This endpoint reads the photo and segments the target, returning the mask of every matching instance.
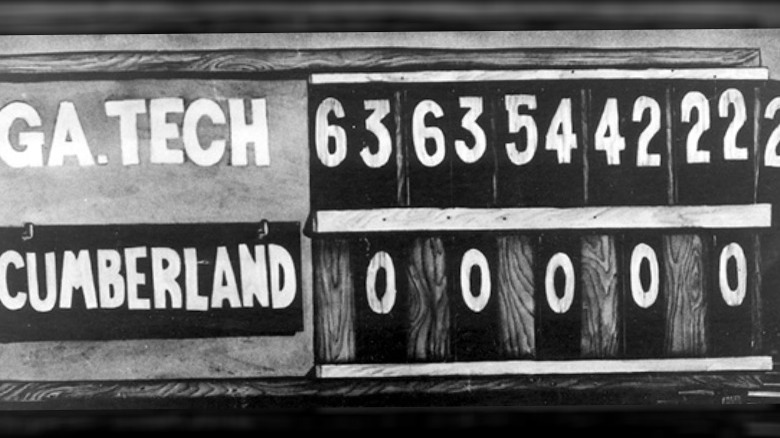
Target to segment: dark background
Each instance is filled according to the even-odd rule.
[[[358,0],[344,1],[154,0],[62,1],[14,0],[0,3],[0,34],[73,34],[275,32],[554,30],[624,29],[767,28],[780,26],[780,3],[757,1],[667,1],[643,2],[550,0],[542,1],[396,1]],[[22,404],[20,410],[0,412],[0,436],[84,436],[88,433],[122,436],[183,432],[187,435],[213,436],[225,432],[233,436],[255,436],[293,431],[315,436],[327,433],[362,435],[386,432],[395,434],[418,431],[481,433],[509,432],[516,436],[545,435],[562,432],[575,436],[593,433],[603,436],[780,436],[780,412],[770,406],[709,407],[701,406],[663,408],[619,406],[604,408],[582,406],[571,408],[545,406],[543,399],[538,407],[452,408],[432,406],[428,408],[276,408],[250,409],[230,403],[211,402],[172,411],[169,406],[135,406],[108,410],[96,405],[85,411],[73,406],[42,410],[34,403]]]

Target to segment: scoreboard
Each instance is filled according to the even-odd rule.
[[[309,83],[310,164],[315,316],[315,359],[320,377],[724,370],[772,368],[762,349],[760,232],[772,226],[780,160],[779,91],[769,80],[766,68],[682,69],[450,70],[312,74]]]

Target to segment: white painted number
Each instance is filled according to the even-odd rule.
[[[490,273],[487,259],[478,249],[470,249],[463,256],[460,269],[460,281],[463,300],[468,307],[473,311],[477,313],[482,311],[486,306],[490,298],[492,285],[491,284]],[[474,296],[471,290],[471,272],[474,267],[479,268],[481,281],[479,295]]]
[[[764,158],[765,166],[770,167],[780,167],[780,154],[778,154],[778,144],[780,144],[780,124],[778,124],[771,133],[767,142],[764,154]],[[780,97],[776,97],[770,101],[765,110],[764,119],[773,120],[777,112],[780,108]]]
[[[505,145],[508,158],[514,165],[523,165],[528,163],[534,158],[538,143],[538,133],[537,126],[532,116],[528,114],[519,114],[517,110],[521,107],[525,107],[529,110],[536,110],[537,106],[536,96],[520,94],[522,95],[509,95],[505,96],[505,107],[508,114],[508,130],[510,134],[518,133],[525,129],[527,138],[527,143],[522,151],[518,150],[516,142],[510,142]]]
[[[389,131],[382,121],[391,111],[390,102],[386,100],[370,100],[364,101],[364,109],[373,111],[365,121],[365,127],[369,131],[377,138],[377,149],[376,153],[371,153],[370,148],[366,145],[360,152],[361,157],[368,167],[375,168],[379,168],[383,166],[388,162],[392,152],[392,147],[391,136]]]
[[[473,163],[479,160],[485,152],[487,140],[485,132],[476,121],[483,111],[483,97],[459,97],[459,103],[461,108],[466,108],[469,110],[464,116],[461,122],[462,127],[469,131],[474,138],[474,145],[469,147],[464,140],[457,139],[454,144],[456,152],[463,162],[468,163]]]
[[[641,122],[643,116],[646,111],[650,110],[650,121],[638,138],[637,153],[637,161],[636,163],[638,167],[659,167],[661,163],[661,155],[657,153],[653,154],[648,152],[649,145],[655,135],[659,132],[661,124],[661,111],[659,103],[653,98],[646,96],[640,96],[634,103],[632,118],[632,122]]]
[[[427,167],[435,167],[443,162],[445,155],[445,145],[444,134],[440,128],[425,126],[425,118],[428,114],[432,114],[436,118],[441,118],[444,114],[441,106],[431,100],[422,100],[415,108],[413,112],[412,123],[412,139],[416,155],[421,164]],[[433,140],[434,144],[434,152],[429,154],[426,144],[427,139]]]
[[[728,306],[734,307],[741,305],[746,295],[747,281],[747,263],[743,248],[738,244],[733,242],[724,247],[720,255],[719,272],[719,284],[722,297]],[[731,288],[728,280],[727,267],[729,259],[733,259],[736,264],[737,280],[737,284],[735,288]]]
[[[574,295],[574,282],[575,282],[573,265],[570,258],[565,253],[556,253],[549,261],[546,269],[545,280],[545,291],[547,301],[550,307],[555,313],[562,314],[568,311],[573,301]],[[555,288],[555,274],[558,269],[562,269],[565,277],[564,295],[560,298]]]
[[[718,107],[719,117],[724,118],[728,117],[730,105],[734,108],[734,115],[724,135],[724,160],[748,160],[748,151],[746,147],[739,147],[736,142],[737,136],[747,119],[745,99],[742,93],[738,90],[730,87],[721,94]]]
[[[682,121],[686,123],[690,123],[692,119],[691,114],[694,109],[698,112],[698,121],[691,129],[688,134],[686,142],[686,155],[687,163],[710,163],[710,152],[705,150],[698,150],[701,135],[710,128],[710,113],[708,101],[705,95],[700,92],[695,91],[691,91],[684,96],[681,105]]]
[[[383,251],[378,251],[372,258],[367,268],[366,283],[366,291],[369,307],[374,313],[381,314],[386,314],[390,312],[394,306],[396,298],[396,278],[394,264],[389,254]],[[377,274],[380,269],[384,269],[386,276],[386,284],[384,294],[381,300],[377,297],[376,282]]]
[[[647,244],[641,243],[636,246],[632,252],[630,264],[630,270],[631,292],[634,302],[640,307],[646,309],[654,304],[657,298],[659,290],[659,267],[657,257],[655,251]],[[641,263],[647,261],[650,272],[650,283],[647,289],[643,288],[641,280]]]
[[[320,104],[316,112],[315,119],[315,146],[317,155],[320,161],[327,167],[336,167],[346,158],[347,152],[347,141],[345,129],[337,125],[332,125],[328,124],[328,116],[332,113],[338,118],[345,118],[343,106],[338,100],[329,97],[323,100]],[[331,153],[329,142],[332,137],[334,141],[334,149]]]
[[[619,124],[618,103],[616,98],[607,98],[601,118],[595,132],[595,149],[606,153],[607,165],[620,165],[620,154],[625,148],[625,139],[620,133]]]
[[[551,123],[546,135],[546,141],[545,150],[557,150],[558,164],[571,163],[571,151],[577,148],[577,136],[573,131],[571,98],[563,98],[560,103],[551,121]]]

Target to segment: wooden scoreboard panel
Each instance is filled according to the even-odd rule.
[[[356,299],[356,354],[346,362],[382,365],[406,363],[409,368],[393,368],[403,376],[428,364],[450,364],[447,373],[573,372],[580,360],[602,361],[612,370],[631,370],[651,361],[650,370],[676,369],[678,362],[651,362],[657,359],[747,358],[760,353],[760,229],[770,226],[772,173],[762,174],[772,137],[765,126],[776,123],[772,105],[765,109],[766,70],[694,70],[596,70],[444,72],[322,75],[311,82],[313,101],[352,82],[353,89],[396,96],[386,120],[394,120],[394,172],[395,202],[339,206],[343,199],[330,203],[327,185],[311,187],[324,195],[313,209],[315,238],[323,243],[346,236],[351,239]],[[396,300],[392,318],[370,311],[367,277],[376,278],[370,259],[381,250],[394,260]],[[353,183],[373,184],[368,177],[358,177]],[[380,286],[389,292],[389,279]]]

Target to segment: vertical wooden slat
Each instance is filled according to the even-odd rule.
[[[402,91],[395,91],[393,95],[393,115],[395,123],[396,167],[396,195],[397,205],[402,206],[409,206],[408,177],[408,165],[406,145],[403,140],[405,135],[402,120]]]
[[[500,236],[498,240],[498,275],[497,294],[499,309],[499,347],[502,355],[508,359],[513,358],[534,357],[536,352],[535,337],[535,311],[534,290],[536,283],[534,276],[534,257],[533,248],[527,236]]]
[[[355,326],[354,289],[350,263],[350,253],[348,241],[341,239],[313,239],[314,278],[315,327],[315,347],[317,355],[316,359],[318,363],[330,363],[349,362],[355,360]]]
[[[447,359],[450,355],[450,315],[447,290],[446,260],[443,240],[439,237],[421,237],[415,239],[410,249],[407,270],[410,324],[407,348],[407,355],[410,360],[435,361]]]
[[[618,353],[618,294],[618,259],[616,253],[615,237],[607,235],[587,235],[582,237],[582,254],[581,258],[582,280],[582,311],[581,352],[583,357],[594,358],[602,358],[615,357]]]
[[[665,354],[671,356],[695,356],[707,354],[707,336],[706,319],[707,313],[705,296],[706,286],[706,254],[704,242],[700,235],[692,234],[664,235],[664,289],[667,293],[666,310]]]
[[[753,242],[753,257],[755,257],[753,267],[753,271],[747,274],[752,277],[753,282],[749,282],[750,287],[747,292],[750,296],[751,308],[751,345],[753,354],[759,354],[763,353],[763,339],[764,323],[762,315],[763,303],[761,291],[763,283],[762,278],[762,271],[761,240],[757,232],[752,236]]]

